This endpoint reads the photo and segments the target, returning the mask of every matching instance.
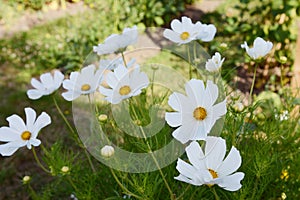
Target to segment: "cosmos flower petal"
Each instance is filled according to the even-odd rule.
[[[218,97],[218,86],[215,84],[210,80],[208,80],[207,83],[206,87],[205,92],[204,94],[207,100],[205,105],[206,107],[210,107],[213,106],[213,105],[216,101]],[[224,112],[223,116],[225,114]],[[225,108],[226,110],[226,105]]]
[[[27,130],[27,128],[22,118],[15,114],[7,118],[7,120],[9,123],[9,127],[19,132],[21,136],[21,133]]]
[[[43,90],[44,88],[43,84],[41,82],[34,78],[32,78],[31,81],[31,85],[35,88],[39,90]]]
[[[64,79],[64,74],[61,72],[57,70],[55,70],[54,75],[55,90],[56,89],[58,89],[62,83]]]
[[[187,183],[194,185],[195,185],[194,181],[190,179],[185,176],[184,176],[181,174],[178,175],[180,176],[174,177],[174,179]],[[199,186],[201,185],[200,183]]]
[[[219,186],[226,190],[231,191],[235,191],[239,190],[242,186],[240,182],[244,177],[244,173],[240,172],[238,172],[228,176],[224,176],[226,177],[222,178],[220,183],[218,183]]]
[[[34,146],[38,146],[42,143],[41,142],[39,139],[35,138],[34,138],[30,140],[30,145]],[[31,149],[31,148],[32,147],[28,148]]]
[[[190,180],[193,176],[194,178],[194,175],[196,172],[195,168],[191,165],[185,162],[179,158],[178,159],[176,169],[178,170],[180,174],[185,175],[183,176],[190,178]]]
[[[1,127],[0,130],[0,141],[4,142],[8,142],[18,140],[20,139],[20,134],[18,134],[18,132],[8,127]]]
[[[225,176],[231,174],[237,170],[241,165],[242,161],[239,151],[234,147],[232,147],[229,153],[226,158],[219,167],[218,170],[220,176]]]
[[[207,164],[207,167],[211,169],[217,169],[221,164],[225,156],[226,150],[226,144],[225,140],[219,137],[216,137],[210,136],[206,138],[205,148],[205,152]]]
[[[189,160],[193,166],[197,169],[205,169],[205,161],[204,163],[205,156],[198,142],[194,141],[193,142],[192,141],[188,147],[186,147],[186,152],[189,159]]]
[[[32,131],[31,129],[32,133],[32,137],[35,138],[36,138],[37,135],[41,129],[50,124],[51,124],[51,119],[49,115],[47,113],[43,112],[42,111],[41,115],[39,115],[35,122]]]
[[[29,130],[33,130],[33,128],[36,118],[36,113],[32,108],[26,107],[28,108],[25,108],[26,119],[26,123],[27,127]]]
[[[2,144],[0,146],[0,154],[3,156],[10,156],[16,152],[20,147],[18,144],[14,144],[17,142],[8,142],[10,143]]]
[[[176,32],[182,32],[183,31],[181,22],[177,19],[176,19],[172,20],[172,21],[170,25],[172,29]]]
[[[171,30],[167,29],[163,32],[163,36],[168,39],[176,43],[177,43],[181,44],[182,42],[182,40],[180,38],[180,34]]]
[[[192,136],[193,136],[193,132],[194,126],[188,125],[183,125],[181,126],[174,131],[173,130],[172,136],[183,144],[184,144],[190,140],[191,140]]]
[[[247,54],[253,59],[258,59],[265,56],[266,55],[270,52],[273,46],[273,43],[265,40],[259,37],[257,37],[254,41],[252,49],[251,47],[250,49],[245,41],[244,44],[241,45],[241,47],[246,49]]]
[[[128,75],[128,71],[129,72],[127,68],[125,66],[121,65],[120,65],[114,70],[114,74],[118,80],[119,81],[123,79],[124,76],[125,78],[125,75]]]
[[[182,115],[180,113],[176,112],[167,112],[165,116],[165,119],[170,126],[173,127],[177,127],[181,125],[182,123]]]
[[[174,110],[179,111],[181,112],[183,108],[184,102],[188,101],[187,100],[187,97],[180,93],[175,92],[173,93],[169,96],[168,103]]]
[[[35,100],[40,98],[44,95],[41,93],[42,92],[36,89],[30,89],[27,91],[27,95],[29,99]]]
[[[203,99],[204,101],[203,95],[205,95],[205,92],[204,85],[203,81],[195,79],[192,79],[186,84],[185,89],[187,94],[190,100],[191,99],[195,99],[198,105],[203,105]]]
[[[213,116],[214,114],[215,121],[221,117],[221,116],[225,115],[227,111],[226,104],[226,100],[223,101],[217,104],[212,107],[213,111]]]
[[[44,73],[46,74],[42,74],[40,77],[41,82],[44,86],[48,87],[52,85],[53,83],[53,76],[52,78],[51,73]]]
[[[81,94],[79,92],[70,91],[62,93],[63,98],[68,101],[72,101],[79,97]]]

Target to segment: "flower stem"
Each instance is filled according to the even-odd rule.
[[[124,64],[127,69],[127,65],[123,51],[121,53]]]
[[[153,154],[150,144],[147,142],[146,138],[147,138],[145,133],[142,127],[140,126],[139,126],[143,135],[144,139],[145,137],[145,142],[149,150],[149,154],[150,153],[153,160],[156,166],[157,167],[160,174],[169,193],[170,194],[170,198],[171,200],[175,200],[174,194],[169,185],[164,175],[156,158]],[[134,105],[133,108],[133,113],[135,118],[138,119],[138,116],[135,110]]]
[[[91,168],[93,172],[96,172],[95,168],[91,160],[90,156],[87,151],[83,144],[82,143],[79,139],[75,131],[70,124],[63,113],[58,104],[53,94],[53,100],[56,107],[59,113],[68,127],[69,129],[76,141],[79,146],[84,149],[84,152],[87,158]]]
[[[136,198],[137,199],[143,199],[143,198],[129,191],[120,181],[114,172],[112,168],[110,168],[111,173],[113,176],[118,185],[120,186],[123,191],[129,195],[131,195],[131,196]]]
[[[215,199],[216,200],[220,200],[220,198],[216,192],[215,189],[215,187],[211,187],[211,190],[214,195]]]
[[[253,76],[252,83],[249,95],[249,106],[252,102],[251,99],[252,101],[252,96],[255,83],[256,76],[257,66],[258,68],[258,63],[256,62],[254,70],[254,75]]]
[[[45,169],[47,168],[43,166],[38,157],[35,150],[35,147],[32,147],[32,151],[35,159],[40,168],[47,173],[51,174],[51,172],[47,169]]]
[[[191,60],[190,49],[188,45],[187,47],[187,51],[189,66],[189,78],[192,79],[192,69]]]
[[[183,196],[188,190],[191,186],[192,185],[188,185],[185,189],[182,194],[179,194],[181,195],[176,198],[179,200],[183,197]]]
[[[31,198],[34,200],[38,200],[39,198],[37,194],[33,188],[32,188],[30,184],[28,184],[29,192],[30,190]]]

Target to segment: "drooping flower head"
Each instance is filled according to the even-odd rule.
[[[259,37],[257,37],[254,41],[253,47],[251,48],[249,48],[247,42],[244,42],[244,44],[241,44],[241,48],[245,48],[248,55],[254,60],[259,59],[263,57],[268,54],[271,50],[273,46],[273,43],[269,41],[265,41],[265,40]]]
[[[63,87],[67,90],[69,91],[62,93],[62,96],[68,101],[72,101],[77,98],[81,95],[85,95],[93,93],[96,91],[99,85],[102,73],[101,70],[96,70],[96,69],[95,65],[89,65],[83,68],[82,68],[80,72],[71,72],[70,77],[70,79],[67,79],[63,81]]]
[[[36,89],[29,89],[27,92],[28,97],[31,99],[35,100],[40,98],[43,96],[50,95],[60,87],[63,81],[64,77],[64,76],[60,71],[56,70],[53,75],[50,73],[45,73],[40,76],[40,81],[34,78],[31,79],[31,85]]]
[[[177,19],[172,20],[171,25],[171,29],[173,30],[167,29],[163,32],[163,36],[173,42],[180,44],[185,44],[195,40],[199,33],[199,31],[201,27],[201,23],[198,23],[194,24],[190,18],[184,16],[184,17],[181,18],[181,22]]]
[[[173,137],[179,141],[184,144],[190,140],[204,140],[217,120],[221,117],[227,112],[226,105],[226,100],[214,105],[218,97],[218,88],[216,84],[209,80],[205,88],[204,83],[202,80],[193,79],[185,84],[185,89],[187,96],[180,93],[175,92],[169,96],[168,104],[176,111],[174,112],[166,112],[165,118],[168,124],[173,127],[179,127],[172,133]]]
[[[217,30],[216,27],[212,24],[202,24],[201,22],[197,22],[196,24],[200,24],[201,25],[197,36],[196,39],[198,39],[205,42],[209,42],[213,40]]]
[[[123,65],[119,65],[114,71],[115,72],[109,72],[106,76],[106,81],[108,85],[111,88],[106,88],[102,86],[99,87],[99,92],[106,96],[106,100],[113,104],[117,104],[123,100],[140,94],[142,89],[147,87],[149,84],[149,80],[147,76],[144,72],[140,72],[140,69],[138,65],[129,69],[127,68]]]
[[[186,151],[190,164],[184,161],[179,158],[177,164],[176,168],[179,172],[181,174],[174,179],[198,186],[205,185],[212,186],[216,184],[226,190],[231,191],[235,191],[239,190],[243,186],[239,183],[244,177],[244,172],[235,172],[240,167],[242,160],[239,151],[234,147],[232,147],[229,153],[225,159],[224,159],[226,152],[226,145],[225,140],[219,137],[214,137],[208,136],[205,143],[205,148],[204,153],[198,142],[194,141],[186,148]]]
[[[41,142],[37,137],[40,130],[51,123],[51,118],[47,113],[43,112],[36,118],[36,112],[31,108],[25,108],[26,120],[26,125],[22,118],[15,114],[7,118],[7,120],[9,123],[9,127],[4,126],[0,128],[0,142],[8,142],[0,145],[0,154],[3,156],[11,156],[15,152],[21,147],[26,146],[29,150],[33,146],[40,146]]]
[[[137,42],[138,36],[138,31],[136,26],[131,27],[133,28],[125,28],[122,33],[123,34],[113,34],[106,38],[103,44],[98,44],[98,46],[93,46],[93,51],[97,53],[99,55],[111,54],[112,53],[121,51],[121,52],[125,50],[127,46],[131,45]]]
[[[205,66],[206,70],[211,71],[209,72],[214,72],[218,71],[221,67],[225,59],[226,58],[221,59],[221,56],[219,52],[216,52],[212,58],[207,61]]]

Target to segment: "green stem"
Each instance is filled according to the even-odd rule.
[[[51,174],[51,172],[43,166],[38,157],[35,150],[35,147],[32,147],[32,151],[35,159],[40,168],[47,173]]]
[[[211,187],[211,190],[214,195],[215,199],[216,200],[220,200],[220,198],[216,192],[214,187]]]
[[[180,200],[183,196],[188,190],[191,186],[192,185],[188,185],[180,196],[177,197],[178,200]]]
[[[283,67],[282,63],[280,67],[281,71],[280,81],[281,83],[281,88],[283,88]]]
[[[145,133],[142,127],[140,126],[139,126],[143,135],[143,136],[145,139],[146,144],[149,150],[149,154],[150,153],[153,160],[155,164],[158,169],[161,176],[168,191],[170,195],[170,199],[173,200],[175,200],[174,194],[169,185],[163,173],[157,160],[153,154],[151,147],[146,139],[147,138]],[[136,119],[138,119],[138,115],[136,113],[134,106],[133,107],[133,114],[134,114]]]
[[[155,73],[156,70],[153,69],[152,78],[151,90],[152,104],[154,103],[154,87]]]
[[[190,49],[188,45],[187,48],[188,59],[189,65],[189,78],[192,79],[192,69],[191,60]]]
[[[69,129],[76,141],[79,146],[84,149],[84,152],[87,158],[93,172],[96,172],[95,168],[91,160],[90,156],[87,151],[83,144],[82,143],[79,139],[75,131],[70,124],[63,113],[58,104],[53,94],[53,100],[56,107],[59,113],[68,127]]]
[[[37,200],[40,199],[37,194],[31,186],[32,185],[28,184],[29,192],[30,190],[31,197],[33,200]]]
[[[111,174],[112,174],[114,178],[117,183],[126,194],[131,195],[131,196],[136,198],[137,199],[143,199],[143,198],[129,191],[120,181],[114,172],[112,168],[110,168]]]
[[[255,64],[255,65],[253,78],[251,87],[249,95],[249,106],[252,102],[251,99],[252,101],[252,96],[255,83],[256,76],[257,66],[258,68],[258,63]]]
[[[121,53],[124,64],[127,69],[127,65],[123,51]]]
[[[74,189],[75,191],[79,191],[78,190],[76,186],[70,177],[70,176],[67,175],[67,179],[71,185]]]

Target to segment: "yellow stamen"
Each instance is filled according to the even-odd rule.
[[[196,120],[204,120],[207,116],[207,112],[205,108],[202,107],[198,107],[194,110],[193,115]]]
[[[81,86],[81,90],[83,91],[87,91],[90,90],[91,86],[89,84],[85,84]]]
[[[183,32],[182,34],[181,32],[180,38],[183,40],[185,40],[189,38],[190,36],[191,35],[187,32]]]
[[[213,179],[218,178],[217,172],[213,171],[215,170],[209,169],[208,169],[213,178]]]
[[[125,85],[126,86],[122,86],[119,90],[119,93],[122,95],[127,95],[131,92],[131,88],[129,86]]]
[[[24,140],[29,140],[31,136],[31,132],[27,131],[25,131],[21,134],[21,138]]]

